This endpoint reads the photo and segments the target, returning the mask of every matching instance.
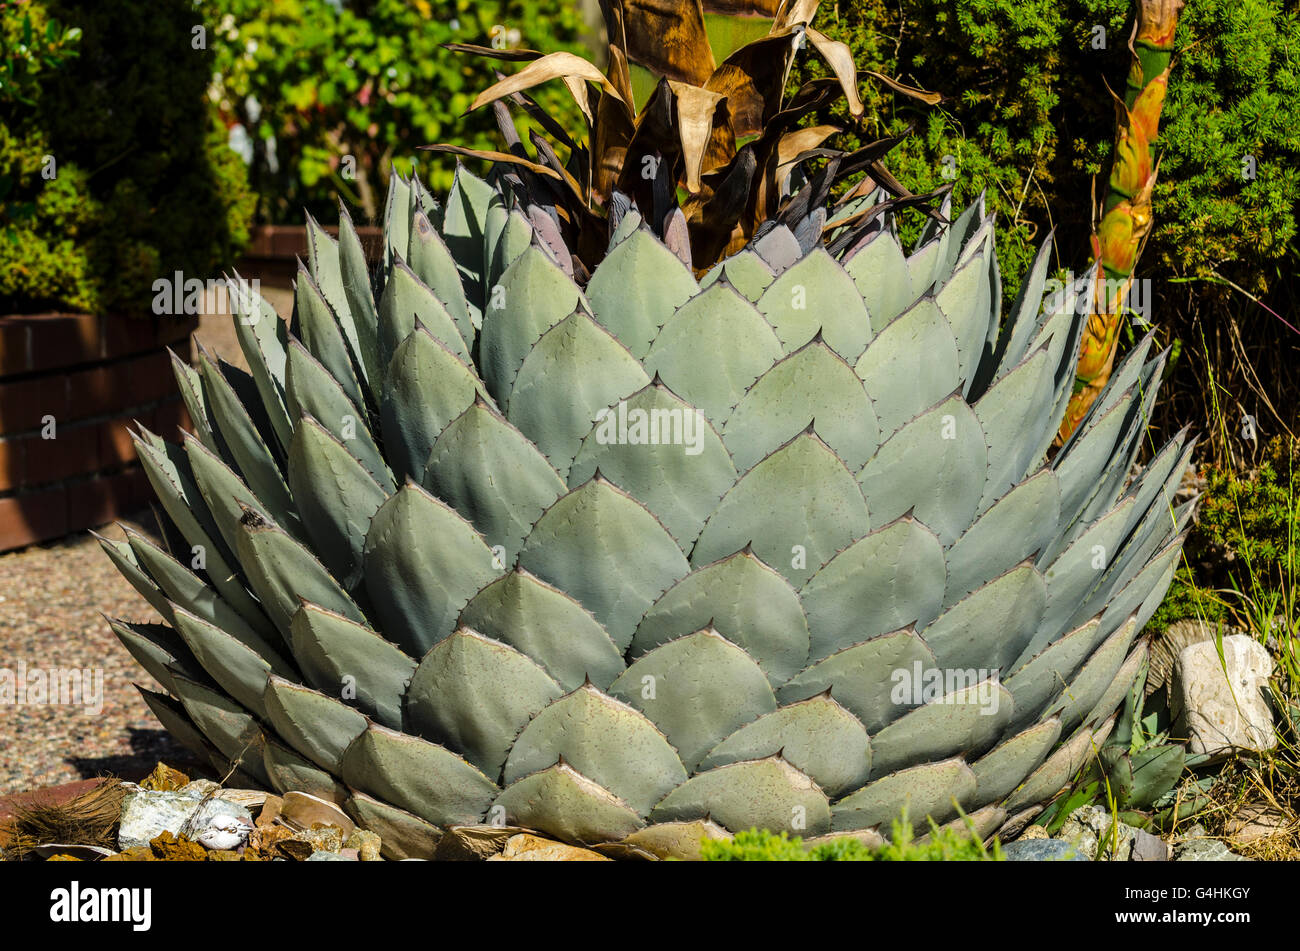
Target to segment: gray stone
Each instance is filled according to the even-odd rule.
[[[1070,843],[1054,839],[1035,838],[1018,840],[1003,846],[1002,850],[1007,860],[1014,861],[1087,861],[1086,856],[1081,853]]]
[[[1192,644],[1181,651],[1174,666],[1171,708],[1176,718],[1175,733],[1188,737],[1189,753],[1209,755],[1213,759],[1225,757],[1234,749],[1267,750],[1276,745],[1272,711],[1265,697],[1268,679],[1273,670],[1273,660],[1264,647],[1246,635],[1232,635],[1222,639],[1223,659],[1221,663],[1214,641]]]
[[[1135,835],[1139,830],[1121,822],[1115,822],[1109,812],[1098,806],[1084,806],[1074,811],[1058,831],[1057,838],[1072,844],[1089,859],[1095,859],[1100,851],[1102,858],[1109,860],[1126,861],[1130,859]]]
[[[356,860],[344,856],[336,852],[322,851],[314,851],[305,861],[354,861]]]
[[[151,840],[166,830],[178,836],[186,825],[197,834],[207,828],[215,817],[225,816],[240,820],[252,827],[252,818],[248,810],[238,804],[217,798],[204,801],[201,796],[175,792],[152,791],[134,787],[129,789],[122,803],[118,842],[120,851],[149,845]]]
[[[1219,840],[1208,838],[1186,839],[1175,848],[1175,861],[1250,861],[1245,857],[1232,853],[1226,844]]]
[[[1168,861],[1172,859],[1172,848],[1164,839],[1143,830],[1136,829],[1133,837],[1130,857],[1130,861]]]

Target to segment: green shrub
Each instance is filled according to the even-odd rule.
[[[15,116],[35,108],[41,78],[63,67],[64,63],[79,55],[80,28],[64,26],[55,19],[47,19],[42,9],[20,9],[14,4],[0,3],[0,103],[6,116]],[[35,213],[35,202],[14,190],[14,176],[6,169],[0,171],[0,235],[12,244],[19,240],[18,223],[30,221]],[[7,140],[10,130],[0,125],[0,132]]]
[[[1143,630],[1158,635],[1163,633],[1173,624],[1184,619],[1200,619],[1215,627],[1221,621],[1228,621],[1228,613],[1220,596],[1198,583],[1191,566],[1185,564],[1179,566],[1164,599]]]
[[[1300,443],[1281,436],[1267,445],[1262,464],[1253,472],[1243,474],[1226,467],[1207,465],[1203,470],[1206,482],[1196,528],[1189,540],[1193,559],[1212,560],[1220,566],[1218,576],[1205,579],[1211,583],[1226,584],[1231,573],[1244,585],[1252,581],[1261,587],[1277,590],[1290,582],[1296,570],[1296,545],[1300,538]]]
[[[445,51],[440,45],[451,42],[531,48],[544,51],[573,50],[582,24],[572,1],[543,4],[513,0],[345,0],[207,0],[203,12],[214,28],[218,75],[212,91],[228,124],[246,129],[252,154],[252,176],[260,199],[259,218],[298,223],[303,208],[332,221],[340,196],[369,220],[379,213],[391,165],[408,173],[419,146],[441,142],[497,151],[502,147],[490,108],[463,117],[477,93],[495,81],[492,71],[481,59]],[[421,175],[437,193],[449,187],[455,159],[440,155],[421,163]],[[552,108],[568,102],[572,125],[582,120],[558,82],[539,91],[539,99]],[[517,71],[517,65],[501,64],[505,73]]]
[[[898,133],[910,124],[916,133],[891,156],[891,169],[915,191],[945,185],[945,156],[949,156],[958,207],[983,190],[1000,221],[998,248],[1005,276],[1024,273],[1035,246],[1053,225],[1058,228],[1058,264],[1081,271],[1089,256],[1090,176],[1107,174],[1115,116],[1104,82],[1122,92],[1132,11],[1128,0],[851,0],[822,6],[818,24],[823,31],[850,44],[861,64],[943,94],[946,101],[933,108],[868,88],[870,137]],[[1300,184],[1300,16],[1283,0],[1197,0],[1187,4],[1178,31],[1178,51],[1162,125],[1163,158],[1155,201],[1155,225],[1138,276],[1203,275],[1214,269],[1257,291],[1276,279],[1282,260],[1294,251]],[[1255,156],[1256,178],[1243,180],[1243,158]],[[1106,29],[1106,49],[1092,48],[1095,26]],[[1009,299],[1018,289],[1010,283],[1004,289]]]
[[[1004,860],[999,844],[995,841],[991,849],[986,849],[978,838],[949,829],[932,828],[929,841],[918,845],[912,840],[911,826],[896,822],[893,829],[893,840],[874,850],[855,839],[845,836],[806,848],[799,837],[791,838],[783,831],[779,836],[766,830],[752,829],[738,833],[730,840],[705,839],[702,843],[702,856],[705,861],[947,861]]]
[[[1213,624],[1222,621],[1249,626],[1254,614],[1280,596],[1294,593],[1296,572],[1300,565],[1300,441],[1280,436],[1265,446],[1259,467],[1246,471],[1208,461],[1201,469],[1204,482],[1198,515],[1184,548],[1187,562],[1178,569],[1168,594],[1147,628],[1158,633],[1179,619],[1200,618]],[[1282,596],[1277,603],[1284,606],[1290,601]],[[1256,605],[1253,612],[1243,596]]]
[[[0,32],[9,63],[28,34],[75,44],[76,56],[34,57],[23,81],[0,91],[0,184],[5,190],[7,240],[0,240],[0,311],[27,311],[56,307],[95,311],[145,309],[154,279],[180,269],[188,276],[207,277],[229,265],[248,238],[247,221],[252,209],[246,172],[204,96],[213,69],[210,53],[191,44],[196,16],[186,0],[134,0],[109,4],[59,0],[35,0],[21,5],[0,4]]]

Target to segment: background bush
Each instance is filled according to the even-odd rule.
[[[1260,615],[1284,614],[1293,628],[1300,620],[1294,616],[1297,575],[1300,565],[1300,442],[1288,437],[1277,437],[1264,448],[1259,467],[1248,472],[1208,462],[1202,469],[1202,494],[1197,519],[1184,546],[1185,562],[1148,629],[1157,632],[1183,618],[1196,618],[1213,623],[1224,619],[1244,628],[1260,627]]]
[[[200,21],[188,0],[34,0],[0,4],[0,54],[9,65],[17,62],[21,80],[0,87],[0,187],[4,187],[4,234],[0,236],[0,312],[64,308],[94,311],[146,309],[153,280],[178,269],[195,278],[214,275],[231,262],[248,237],[247,224],[252,206],[245,167],[226,144],[226,135],[205,95],[214,68],[210,50],[194,48],[192,28]],[[55,178],[41,176],[52,155]],[[52,43],[61,48],[47,59]]]
[[[381,212],[391,163],[405,173],[419,154],[422,178],[438,192],[450,186],[455,159],[415,151],[422,145],[448,141],[468,147],[499,149],[500,142],[490,108],[462,117],[477,93],[494,81],[491,65],[482,59],[442,50],[441,44],[452,42],[575,51],[582,22],[572,1],[551,3],[457,0],[205,0],[202,10],[215,27],[216,77],[212,92],[238,143],[244,142],[258,199],[258,220],[299,224],[304,207],[325,221],[334,221],[340,196],[367,220]],[[538,93],[547,106],[560,106],[568,96],[554,83]],[[517,70],[517,65],[501,64],[505,73]]]
[[[933,108],[874,90],[873,134],[895,134],[911,124],[916,133],[891,156],[897,174],[917,191],[944,185],[944,156],[955,159],[955,199],[963,205],[984,190],[1002,225],[999,250],[1005,269],[1018,277],[1051,225],[1059,228],[1062,265],[1086,264],[1091,175],[1108,172],[1115,113],[1104,83],[1122,93],[1132,10],[1127,0],[852,0],[823,4],[819,27],[852,45],[861,64],[944,94],[943,104]],[[1285,257],[1294,253],[1300,184],[1300,18],[1281,0],[1192,0],[1185,9],[1178,31],[1178,53],[1162,124],[1163,157],[1156,199],[1156,227],[1143,258],[1144,269],[1170,276],[1204,275],[1215,270],[1260,292],[1272,284]],[[1247,154],[1256,157],[1256,178],[1243,180],[1241,163]],[[1105,29],[1105,50],[1093,49],[1095,27]]]
[[[1179,24],[1175,64],[1161,128],[1163,156],[1154,205],[1155,229],[1138,265],[1138,277],[1151,280],[1151,318],[1173,355],[1156,420],[1157,439],[1190,422],[1204,433],[1226,417],[1233,435],[1249,414],[1261,440],[1214,439],[1204,445],[1216,462],[1255,465],[1266,438],[1295,431],[1300,392],[1295,321],[1297,279],[1296,228],[1300,188],[1300,16],[1287,0],[1190,0]],[[1090,259],[1091,176],[1098,175],[1098,195],[1103,194],[1116,122],[1106,83],[1122,94],[1132,13],[1131,0],[844,0],[822,3],[818,28],[852,45],[860,64],[944,94],[946,100],[932,108],[864,84],[869,112],[864,137],[873,138],[914,127],[914,133],[888,161],[903,182],[920,191],[944,185],[944,156],[953,156],[955,202],[961,206],[983,191],[999,222],[998,245],[1007,299],[1013,298],[1038,242],[1056,227],[1056,267],[1081,273]],[[1255,159],[1255,178],[1243,178],[1243,159]],[[1092,48],[1097,26],[1105,29],[1105,49]],[[903,230],[908,239],[920,228],[914,217]]]

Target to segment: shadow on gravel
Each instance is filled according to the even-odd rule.
[[[106,775],[116,776],[128,782],[138,782],[150,773],[159,760],[195,778],[209,778],[212,770],[199,763],[191,752],[179,744],[163,729],[147,729],[129,728],[131,753],[98,757],[68,757],[64,761],[76,770],[82,778],[93,778]]]

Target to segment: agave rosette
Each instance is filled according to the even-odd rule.
[[[948,226],[932,223],[909,255],[883,218],[866,235],[846,224],[876,199],[868,195],[831,212],[828,246],[779,225],[699,279],[631,210],[585,288],[575,283],[552,242],[504,192],[460,169],[445,205],[395,176],[375,279],[346,215],[337,241],[309,222],[310,260],[298,273],[294,319],[286,326],[262,300],[242,309],[237,331],[251,374],[203,353],[197,368],[174,364],[195,427],[177,446],[141,429],[137,449],[165,514],[166,546],[136,535],[103,546],[166,624],[111,623],[126,646],[163,688],[144,696],[174,736],[223,768],[234,763],[249,782],[331,798],[384,837],[391,854],[423,854],[445,826],[504,821],[574,842],[647,841],[757,826],[810,836],[887,826],[902,810],[943,823],[965,810],[985,834],[1030,815],[1060,790],[1105,735],[1146,653],[1140,632],[1172,576],[1190,506],[1170,502],[1192,447],[1181,432],[1130,480],[1163,361],[1145,341],[1128,356],[1067,446],[1045,457],[1072,390],[1088,277],[1042,304],[1049,260],[1045,246],[1004,322],[992,225],[978,202]],[[980,678],[937,696],[897,693],[900,676],[975,670]]]

